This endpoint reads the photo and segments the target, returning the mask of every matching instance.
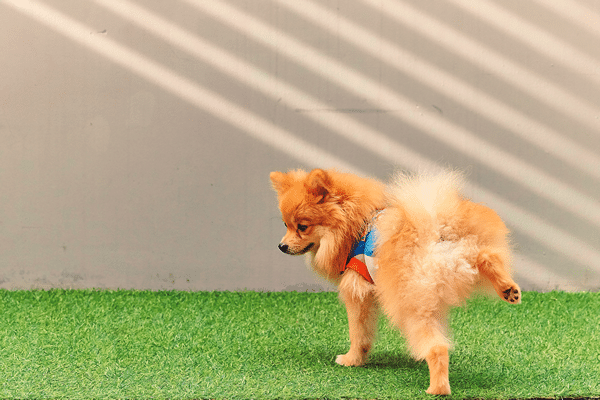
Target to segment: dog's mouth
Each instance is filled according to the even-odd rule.
[[[304,254],[306,253],[312,249],[314,245],[314,243],[311,243],[302,250],[298,253],[296,254],[302,255],[300,254]]]
[[[306,253],[312,249],[315,243],[311,243],[308,245],[303,249],[299,251],[293,251],[293,250],[289,248],[289,246],[285,244],[281,244],[279,245],[279,249],[283,252],[290,255],[302,255]]]

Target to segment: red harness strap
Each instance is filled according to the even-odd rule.
[[[374,284],[374,282],[371,276],[365,263],[364,263],[356,258],[352,257],[350,260],[347,264],[345,269],[351,269],[355,271],[359,274],[366,280],[372,284]]]

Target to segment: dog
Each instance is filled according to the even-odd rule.
[[[311,171],[272,172],[269,178],[277,194],[279,207],[287,231],[278,246],[282,252],[292,255],[307,254],[311,266],[317,273],[338,286],[340,297],[346,307],[349,325],[350,349],[346,354],[337,356],[336,363],[345,366],[359,366],[365,363],[374,342],[379,309],[383,310],[392,323],[405,335],[412,356],[417,360],[426,360],[430,375],[430,385],[426,392],[435,395],[447,395],[451,393],[448,374],[450,342],[448,328],[448,308],[462,304],[479,284],[490,283],[502,300],[515,304],[521,302],[521,290],[511,277],[509,231],[498,215],[489,208],[466,199],[460,193],[461,175],[455,171],[428,175],[399,174],[389,186],[378,181],[332,170],[315,169]]]

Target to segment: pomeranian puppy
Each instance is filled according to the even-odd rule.
[[[270,180],[278,196],[279,206],[287,231],[278,248],[286,254],[295,255],[307,254],[315,271],[338,286],[340,297],[345,304],[349,321],[350,349],[346,354],[337,356],[336,363],[345,366],[359,366],[365,363],[375,337],[379,305],[392,322],[406,337],[412,356],[418,360],[426,360],[430,374],[429,394],[447,395],[451,392],[448,377],[449,359],[448,308],[463,303],[482,278],[490,283],[501,298],[510,303],[521,303],[521,290],[510,276],[510,253],[507,228],[495,212],[483,205],[471,202],[459,193],[460,176],[452,171],[430,176],[399,175],[388,188],[378,181],[332,170],[315,169],[309,173],[301,170],[270,173]]]

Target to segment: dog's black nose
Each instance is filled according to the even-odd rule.
[[[287,244],[281,243],[278,246],[278,247],[282,252],[287,253],[289,248],[289,246]]]

